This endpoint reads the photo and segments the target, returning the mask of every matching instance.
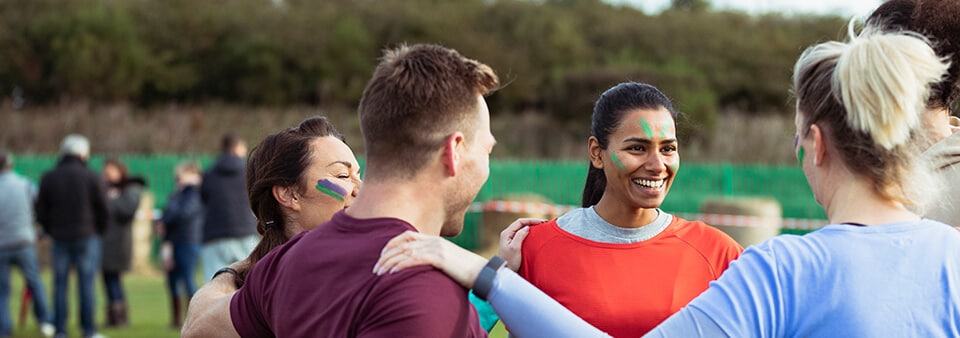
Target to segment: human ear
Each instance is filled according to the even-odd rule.
[[[445,141],[443,147],[442,162],[446,170],[447,176],[456,176],[457,172],[457,166],[460,160],[461,155],[460,153],[465,147],[464,140],[465,138],[462,132],[458,131],[448,136]]]
[[[275,200],[282,206],[291,209],[295,211],[300,211],[300,202],[298,194],[296,192],[294,187],[272,186],[272,193]]]
[[[818,125],[814,124],[810,126],[810,134],[813,140],[813,150],[812,155],[814,156],[813,160],[815,166],[823,165],[826,158],[826,148],[824,136],[821,130]]]
[[[602,149],[597,138],[591,135],[588,141],[588,150],[590,159],[592,166],[599,169],[603,169],[604,165],[602,155]]]

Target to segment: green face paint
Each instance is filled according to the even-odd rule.
[[[798,160],[802,167],[802,165],[805,155],[804,148],[801,146],[798,147],[797,156]]]
[[[676,174],[680,167],[680,165],[679,161],[675,163],[670,165],[669,166],[669,167],[674,175]]]
[[[317,190],[330,196],[339,201],[344,201],[344,196],[335,191],[321,183],[318,183],[315,187]]]
[[[660,133],[659,138],[664,139],[667,137],[668,127],[669,126],[663,126]]]
[[[655,136],[652,128],[645,118],[641,118],[639,121],[640,126],[643,128],[646,137],[651,138]]]
[[[622,162],[618,159],[615,152],[613,153],[611,153],[611,157],[614,162],[620,169],[625,171],[626,169]]]

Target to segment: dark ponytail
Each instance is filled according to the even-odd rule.
[[[582,207],[586,208],[596,204],[601,198],[605,189],[606,181],[605,175],[602,169],[597,168],[590,164],[582,197]]]

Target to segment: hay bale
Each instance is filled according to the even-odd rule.
[[[150,276],[159,275],[159,271],[151,262],[151,250],[153,242],[153,213],[154,197],[152,193],[148,191],[144,191],[141,197],[140,204],[136,213],[132,226],[132,233],[133,241],[131,263],[131,268],[130,273],[138,275],[145,275]]]
[[[703,221],[723,231],[729,235],[744,247],[762,242],[769,238],[779,235],[782,224],[782,210],[780,205],[774,198],[760,197],[720,197],[705,199],[700,208]]]
[[[488,256],[497,253],[500,232],[518,218],[539,218],[548,219],[559,216],[552,213],[554,203],[546,197],[533,193],[518,193],[501,196],[485,203],[482,214],[481,233],[478,250],[481,255]]]

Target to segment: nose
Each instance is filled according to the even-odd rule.
[[[643,165],[643,169],[647,171],[654,172],[661,172],[665,171],[667,167],[665,158],[659,153],[652,153],[646,160]]]
[[[358,196],[360,185],[362,184],[362,180],[358,178],[354,180],[354,186],[351,192],[351,196],[355,198],[356,197]]]

